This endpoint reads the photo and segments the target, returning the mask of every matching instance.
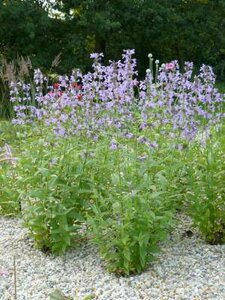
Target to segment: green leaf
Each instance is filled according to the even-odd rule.
[[[120,176],[117,174],[112,174],[111,177],[113,185],[118,185],[120,181]]]
[[[144,268],[146,264],[146,257],[147,253],[146,249],[146,245],[140,245],[139,248],[140,261],[142,268]]]
[[[131,259],[131,253],[129,248],[127,247],[126,246],[123,250],[123,254],[125,259],[128,261],[132,260]]]
[[[56,290],[49,295],[49,300],[74,300],[70,297],[66,297],[61,291],[57,290]]]
[[[93,294],[93,295],[84,296],[86,297],[82,300],[92,300],[96,299],[97,296]]]
[[[153,199],[157,198],[162,195],[166,193],[165,191],[161,191],[159,192],[153,192],[150,194],[150,198]]]

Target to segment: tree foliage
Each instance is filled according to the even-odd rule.
[[[225,23],[224,19],[225,9],[225,0],[219,0],[112,0],[63,0],[59,1],[27,0],[6,0],[0,2],[0,52],[10,59],[14,58],[18,54],[29,56],[35,64],[46,68],[50,67],[51,62],[58,53],[62,53],[61,71],[67,71],[75,67],[86,69],[90,67],[89,52],[104,52],[106,59],[118,59],[123,48],[135,48],[140,70],[142,74],[147,66],[147,53],[152,52],[155,58],[165,62],[176,58],[182,63],[186,60],[194,61],[198,65],[204,63],[212,64],[216,68],[217,74],[223,76],[225,65]],[[54,13],[57,9],[57,17]]]

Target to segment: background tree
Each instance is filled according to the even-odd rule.
[[[197,66],[204,63],[213,65],[222,79],[225,66],[225,0],[219,0],[98,0],[65,0],[57,1],[31,0],[6,0],[0,2],[0,52],[10,60],[19,55],[29,56],[35,66],[42,67],[49,69],[52,61],[57,54],[61,53],[61,64],[57,72],[67,72],[76,67],[88,70],[91,64],[89,57],[90,52],[104,52],[106,59],[119,59],[123,49],[135,48],[138,61],[138,68],[143,76],[148,64],[147,53],[152,52],[155,58],[162,62],[177,59],[182,63],[186,60],[194,61]]]

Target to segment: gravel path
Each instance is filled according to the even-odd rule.
[[[77,300],[84,300],[87,296],[94,295],[88,299],[111,300],[137,300],[141,299],[150,300],[165,299],[178,300],[202,299],[225,300],[225,246],[206,246],[196,234],[190,237],[184,233],[188,230],[189,222],[186,218],[176,229],[172,237],[164,247],[156,262],[150,265],[147,271],[140,275],[127,278],[119,278],[106,272],[99,258],[96,248],[90,245],[86,245],[79,249],[69,251],[64,257],[54,257],[43,253],[33,248],[32,241],[28,237],[27,230],[22,227],[20,220],[0,217],[0,300],[14,299],[13,268],[13,256],[16,260],[17,280],[17,300],[47,300],[50,293],[57,289],[62,291],[66,296],[72,296]]]

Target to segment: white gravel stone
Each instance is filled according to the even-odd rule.
[[[75,297],[76,300],[81,300],[90,295],[95,295],[93,299],[104,300],[153,300],[225,300],[225,245],[211,246],[204,243],[196,233],[188,237],[186,233],[190,228],[190,219],[182,217],[179,224],[173,234],[162,247],[162,251],[158,256],[156,261],[152,263],[146,271],[140,275],[132,276],[128,278],[119,278],[106,271],[99,257],[96,247],[88,244],[70,251],[63,257],[55,257],[51,255],[47,255],[34,248],[32,241],[28,236],[27,230],[22,227],[20,220],[0,217],[0,300],[14,299],[13,259],[15,256],[16,262],[17,288],[17,300],[46,300],[54,290],[59,290],[67,296]]]

